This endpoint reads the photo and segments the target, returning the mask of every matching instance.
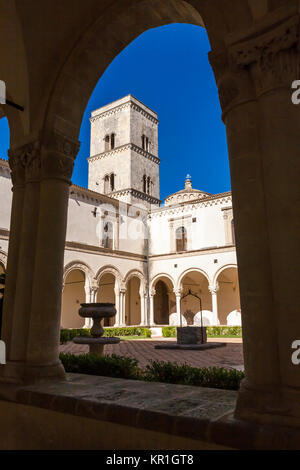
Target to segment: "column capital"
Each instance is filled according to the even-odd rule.
[[[182,288],[178,288],[180,289],[174,289],[173,292],[175,293],[176,297],[181,297],[183,291]]]
[[[150,289],[150,293],[149,291],[151,297],[155,296],[156,295],[156,291],[155,288]]]
[[[219,285],[217,281],[215,285],[209,285],[208,290],[209,288],[210,293],[213,295],[217,294],[217,293],[219,289]]]
[[[290,89],[292,82],[299,77],[299,44],[300,18],[298,14],[276,24],[271,28],[265,26],[247,32],[241,37],[235,39],[231,38],[226,47],[218,50],[212,50],[209,54],[209,60],[214,72],[219,92],[219,96],[224,118],[228,111],[243,103],[256,100],[262,94],[275,89],[285,87]]]
[[[58,132],[51,131],[43,133],[42,146],[41,173],[41,179],[59,179],[69,183],[72,175],[75,158],[79,150],[80,144],[77,140],[74,140]]]
[[[11,171],[12,182],[14,187],[22,185],[27,181],[39,179],[40,173],[41,162],[40,157],[40,152],[41,144],[39,139],[35,139],[17,148],[9,149],[8,153],[9,159],[9,163]]]
[[[257,96],[272,90],[283,87],[291,88],[292,82],[299,77],[299,44],[300,16],[297,14],[274,26],[266,32],[266,28],[257,32],[255,36],[249,34],[246,38],[234,44],[229,47],[229,60],[235,70],[250,70],[254,83]]]
[[[14,187],[22,185],[26,182],[38,181],[49,178],[60,179],[70,182],[73,170],[74,162],[80,146],[79,142],[73,140],[56,132],[47,132],[39,135],[38,137],[16,148],[9,149],[8,153],[12,179]]]

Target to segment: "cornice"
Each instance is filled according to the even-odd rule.
[[[160,164],[160,159],[154,155],[148,152],[135,144],[131,143],[130,143],[117,147],[112,150],[107,151],[91,156],[87,159],[89,163],[98,160],[121,153],[127,150],[132,150],[148,159],[153,162],[157,164]]]
[[[140,106],[138,104],[131,101],[128,101],[124,103],[117,106],[113,108],[102,112],[90,118],[90,122],[93,123],[98,120],[106,117],[114,115],[122,111],[127,108],[130,108],[135,110],[139,112],[145,117],[152,122],[158,125],[159,121],[159,120],[153,116]]]
[[[162,208],[153,209],[149,215],[149,219],[154,218],[163,217],[161,216],[167,217],[183,213],[187,210],[192,210],[196,208],[203,207],[216,206],[214,205],[224,204],[232,201],[231,192],[222,193],[217,195],[205,198],[198,200],[187,201],[171,206],[162,207]]]
[[[142,192],[138,190],[131,188],[127,188],[120,190],[110,193],[111,197],[117,197],[131,195],[139,199],[155,204],[160,204],[161,200],[150,195]]]
[[[147,259],[145,255],[128,252],[120,250],[112,250],[102,247],[76,242],[66,241],[65,248],[67,250],[86,252],[96,254],[100,254],[105,256],[121,258],[138,260],[143,262]]]
[[[70,193],[69,197],[73,196],[92,203],[105,203],[110,204],[114,206],[118,209],[120,208],[120,204],[124,209],[135,208],[135,205],[120,201],[110,196],[102,194],[80,186],[73,184],[70,188]],[[138,206],[136,210],[141,210]],[[122,215],[124,213],[121,211]],[[118,211],[117,214],[118,216]]]
[[[190,256],[194,257],[198,255],[204,255],[217,253],[230,252],[235,252],[236,250],[235,245],[223,245],[225,246],[213,247],[208,247],[196,250],[191,250],[183,252],[177,253],[167,253],[155,255],[151,254],[149,256],[149,260],[171,259],[185,258]]]

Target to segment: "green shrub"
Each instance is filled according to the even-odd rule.
[[[89,354],[74,355],[69,353],[60,353],[60,358],[65,368],[66,372],[130,379],[177,384],[196,386],[215,388],[233,390],[238,390],[240,383],[244,376],[244,373],[233,369],[229,369],[214,367],[197,369],[188,365],[161,361],[153,361],[143,370],[138,367],[138,361],[132,358],[114,355],[101,357]]]
[[[177,331],[176,327],[168,326],[170,327],[162,327],[162,333],[163,337],[176,337],[177,335]]]
[[[61,329],[60,332],[60,341],[61,343],[65,343],[72,340],[74,337],[79,336],[90,336],[90,329],[84,328],[80,328],[82,329]]]
[[[240,326],[208,326],[207,329],[207,336],[210,337],[224,337],[229,336],[238,337],[242,337],[242,327]],[[176,337],[177,335],[176,330],[178,329],[175,327],[170,326],[168,327],[163,327],[162,330],[163,337]]]
[[[110,356],[100,356],[89,354],[74,355],[69,353],[60,353],[59,357],[66,371],[67,372],[87,374],[129,379],[136,379],[140,378],[140,371],[137,360],[127,357],[120,356],[113,354]]]
[[[124,328],[104,328],[104,337],[121,336],[140,336],[151,337],[151,330],[147,328],[137,327],[126,327]],[[84,328],[79,329],[60,329],[60,342],[65,343],[72,340],[75,336],[90,336],[90,329]]]
[[[240,326],[210,326],[208,327],[207,328],[207,336],[210,337],[220,337],[225,336],[242,337],[242,327]]]
[[[102,335],[106,337],[117,336],[140,336],[151,337],[151,330],[147,328],[139,327],[119,327],[121,328],[115,327],[117,328],[104,328],[104,335]]]
[[[234,390],[238,390],[242,379],[244,378],[244,373],[233,369],[228,369],[216,367],[202,368],[198,368],[192,367],[186,364],[182,364],[160,361],[152,361],[151,364],[146,366],[146,369],[143,375],[144,380],[151,381],[187,385]]]

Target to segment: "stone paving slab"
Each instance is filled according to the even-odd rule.
[[[105,355],[115,354],[135,358],[139,361],[139,366],[144,369],[151,360],[156,360],[176,362],[180,364],[185,363],[194,367],[212,367],[214,366],[232,368],[234,366],[243,366],[243,357],[242,344],[229,342],[224,339],[228,346],[219,348],[199,351],[195,350],[175,350],[155,349],[156,345],[170,344],[170,341],[160,340],[153,341],[145,340],[137,340],[122,341],[118,344],[105,346]],[[76,344],[69,342],[60,346],[59,350],[64,353],[68,352],[74,354],[81,354],[89,352],[88,346]]]

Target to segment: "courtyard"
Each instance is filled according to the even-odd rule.
[[[109,355],[114,354],[138,359],[140,368],[144,368],[152,361],[165,361],[176,362],[180,364],[187,364],[193,367],[211,367],[240,368],[243,364],[242,340],[238,338],[209,339],[208,341],[219,341],[226,342],[226,346],[218,348],[199,351],[195,350],[161,350],[155,349],[156,345],[172,341],[176,341],[176,339],[156,338],[158,339],[150,339],[122,341],[118,344],[110,344],[105,346],[105,355]],[[83,354],[88,353],[88,346],[76,344],[71,342],[59,346],[59,352],[77,354]]]

